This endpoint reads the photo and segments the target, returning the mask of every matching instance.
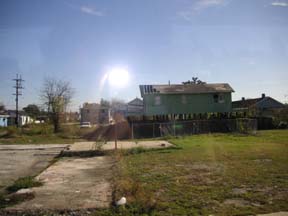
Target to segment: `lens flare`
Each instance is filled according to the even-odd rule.
[[[130,77],[129,74],[128,70],[123,68],[112,68],[108,73],[108,81],[110,86],[120,88],[126,87],[128,85]]]

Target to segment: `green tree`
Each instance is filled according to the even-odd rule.
[[[40,114],[40,110],[38,106],[34,104],[30,104],[23,108],[23,109],[30,117],[35,118],[39,116]]]

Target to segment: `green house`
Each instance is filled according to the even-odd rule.
[[[157,115],[182,114],[219,113],[232,112],[232,106],[231,93],[234,92],[230,85],[226,83],[209,84],[203,83],[205,84],[191,84],[147,85],[140,85],[141,98],[143,98],[144,110],[144,114],[148,116]]]

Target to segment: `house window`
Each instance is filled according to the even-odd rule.
[[[224,103],[225,102],[224,97],[224,95],[223,94],[219,94],[218,103]]]
[[[185,95],[182,95],[181,99],[182,103],[183,104],[187,104],[187,100]]]
[[[214,103],[224,103],[225,101],[224,99],[224,95],[222,94],[215,94],[213,95]]]
[[[159,96],[155,96],[154,99],[154,104],[156,105],[160,105],[161,103],[161,97]]]
[[[217,94],[215,94],[213,95],[214,103],[218,103],[219,95]]]

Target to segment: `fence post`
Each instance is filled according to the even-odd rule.
[[[153,139],[155,136],[155,131],[154,133],[155,125],[153,122]]]
[[[173,125],[173,134],[175,138],[175,120],[174,118]]]
[[[133,122],[131,123],[132,129],[132,139],[134,139],[134,127]]]

